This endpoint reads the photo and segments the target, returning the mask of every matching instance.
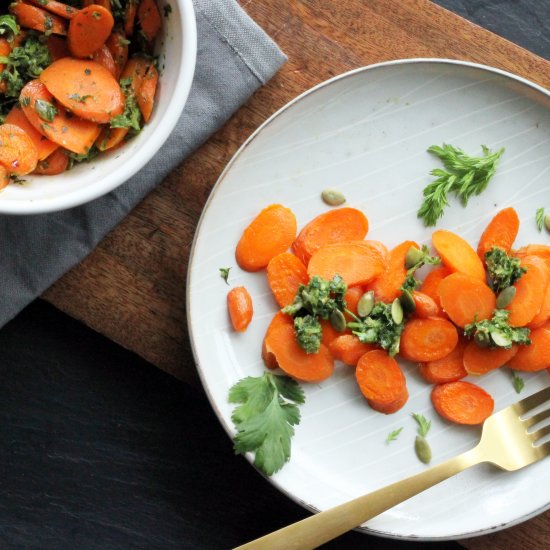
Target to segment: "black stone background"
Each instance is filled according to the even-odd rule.
[[[235,457],[229,440],[210,407],[204,392],[179,382],[38,299],[0,332],[0,549],[110,549],[135,548],[160,549],[221,549],[236,546],[308,515],[306,511],[273,488],[241,457]],[[438,0],[439,4],[549,59],[550,55],[550,0]],[[460,548],[456,542],[429,543],[397,542],[352,532],[325,546],[331,549],[451,550]]]

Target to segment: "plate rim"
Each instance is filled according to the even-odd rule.
[[[419,57],[415,58],[404,58],[377,62],[341,73],[319,83],[301,93],[278,109],[260,124],[235,152],[222,171],[211,190],[199,217],[190,250],[187,272],[185,296],[187,325],[191,348],[196,368],[203,388],[211,406],[228,437],[232,440],[233,432],[231,425],[226,423],[206,381],[206,376],[199,362],[191,320],[190,291],[192,276],[192,268],[199,233],[207,211],[226,176],[243,153],[265,128],[294,105],[320,90],[346,78],[382,67],[421,64],[430,64],[453,65],[480,70],[499,75],[529,87],[550,99],[550,90],[528,79],[509,71],[488,65],[464,60],[439,57]],[[356,527],[355,531],[390,539],[406,541],[443,541],[473,538],[504,530],[529,520],[550,509],[550,499],[547,504],[529,513],[510,521],[486,528],[450,536],[435,536],[403,535],[362,526]],[[317,513],[322,511],[287,490],[275,479],[266,475],[255,467],[249,452],[244,457],[255,470],[280,492],[310,512]]]

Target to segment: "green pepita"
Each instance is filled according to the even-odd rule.
[[[415,441],[415,451],[417,456],[419,460],[425,464],[428,464],[431,460],[432,456],[432,452],[429,444],[425,438],[417,434]]]
[[[330,315],[330,322],[333,328],[338,332],[343,332],[346,328],[346,320],[344,315],[339,309],[334,309]]]
[[[404,313],[409,314],[413,313],[416,309],[416,304],[413,296],[410,291],[405,289],[402,293],[400,297],[400,302]]]
[[[550,214],[546,214],[544,218],[544,224],[547,231],[550,232]]]
[[[392,318],[395,324],[399,325],[403,322],[404,314],[402,306],[399,298],[396,298],[393,302],[391,308],[391,312]]]
[[[327,204],[331,206],[338,206],[344,203],[346,200],[343,194],[339,191],[335,189],[331,188],[326,188],[328,189],[323,190],[321,194],[322,200]]]
[[[512,345],[512,341],[504,332],[496,330],[492,330],[490,334],[491,340],[499,347],[506,348]]]
[[[516,292],[516,287],[512,286],[508,286],[501,291],[498,295],[496,301],[496,305],[497,309],[503,309],[507,307],[512,301],[515,296]]]
[[[375,304],[375,299],[373,291],[368,291],[361,297],[357,304],[357,312],[360,317],[367,317],[371,312]]]
[[[419,249],[413,246],[411,246],[407,252],[405,259],[405,265],[406,269],[411,269],[416,265],[422,260],[424,256],[423,252]]]
[[[484,347],[488,347],[490,345],[490,341],[491,339],[488,333],[483,331],[476,331],[475,335],[474,336],[474,340],[478,346],[484,348]]]

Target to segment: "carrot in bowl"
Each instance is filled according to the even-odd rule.
[[[14,174],[20,176],[28,174],[34,170],[38,161],[38,152],[33,142],[26,133],[18,126],[7,123],[0,125],[0,164],[4,166],[10,174]]]
[[[39,31],[43,33],[50,33],[62,35],[67,35],[67,29],[66,21],[62,18],[40,8],[19,1],[9,5],[9,11],[16,16],[18,23],[23,27]]]
[[[64,3],[54,0],[25,0],[30,3],[31,3],[65,19],[71,19],[78,13],[79,9]]]
[[[84,8],[77,13],[70,21],[67,35],[69,48],[71,52],[75,57],[84,58],[91,56],[104,45],[112,31],[114,24],[114,19],[112,14],[102,6],[95,4]]]
[[[435,386],[431,394],[432,404],[440,416],[454,423],[470,425],[475,425],[483,423],[492,413],[494,409],[494,400],[487,392],[478,386],[468,382],[462,381],[457,381]]]
[[[64,149],[58,147],[55,151],[46,158],[39,161],[36,168],[33,172],[33,174],[42,175],[57,175],[63,173],[67,168],[69,161],[69,157],[67,153]]]

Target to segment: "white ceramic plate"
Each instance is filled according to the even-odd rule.
[[[487,221],[500,209],[513,204],[523,221],[517,243],[549,242],[548,235],[537,233],[534,220],[536,207],[550,207],[550,99],[548,91],[515,76],[488,67],[446,60],[409,60],[379,64],[339,76],[300,96],[268,120],[237,153],[214,188],[197,230],[188,278],[188,317],[194,350],[201,377],[215,411],[230,435],[234,434],[227,397],[229,387],[245,375],[259,376],[264,370],[260,355],[262,336],[277,307],[263,273],[245,273],[235,265],[234,248],[244,228],[264,206],[278,201],[294,210],[300,226],[328,208],[320,199],[320,191],[329,186],[343,190],[349,205],[361,209],[371,222],[368,238],[380,240],[390,247],[408,238],[429,243],[430,231],[416,217],[423,187],[431,180],[428,172],[441,163],[425,151],[430,145],[448,142],[476,154],[482,145],[507,148],[489,189],[464,209],[454,201],[437,227],[455,230],[475,245]],[[357,388],[352,369],[340,365],[331,379],[319,384],[305,385],[306,403],[302,408],[303,417],[293,440],[291,461],[270,480],[289,496],[312,510],[323,510],[425,469],[415,456],[413,446],[416,429],[411,412],[422,413],[434,421],[429,436],[435,464],[473,447],[479,436],[479,428],[454,426],[438,418],[430,403],[430,386],[421,380],[414,366],[403,362],[411,398],[400,412],[387,416],[371,411]],[[509,475],[486,465],[475,467],[368,522],[367,530],[391,538],[450,539],[477,535],[515,524],[550,507],[550,462],[546,461]],[[231,331],[225,300],[228,289],[217,270],[232,265],[229,279],[231,286],[246,285],[252,296],[256,315],[245,334]],[[490,373],[476,381],[493,395],[497,411],[518,399],[506,369]],[[547,372],[527,376],[523,397],[550,383]],[[405,428],[397,440],[386,445],[386,434],[401,426]]]

